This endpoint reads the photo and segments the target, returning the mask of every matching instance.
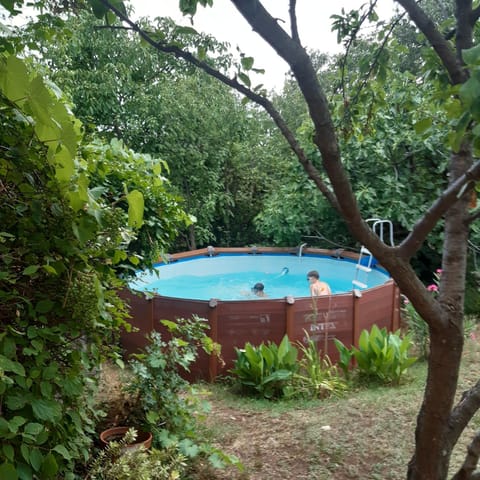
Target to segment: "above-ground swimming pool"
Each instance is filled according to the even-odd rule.
[[[259,254],[225,253],[216,255],[189,258],[166,264],[157,264],[156,273],[145,272],[138,274],[138,279],[130,284],[131,289],[153,292],[163,296],[170,297],[203,300],[214,298],[221,300],[243,300],[260,299],[251,292],[252,287],[258,282],[264,283],[264,291],[268,298],[305,297],[310,295],[306,273],[311,270],[318,270],[321,280],[329,284],[333,294],[344,293],[352,290],[352,283],[357,273],[357,261],[350,258],[334,258],[330,256],[307,253],[300,256],[284,253],[265,253]],[[381,285],[389,279],[389,274],[382,269],[375,267],[368,274],[362,271],[369,288]]]
[[[361,331],[375,325],[392,331],[399,328],[400,314],[400,293],[398,288],[381,267],[377,266],[368,271],[357,268],[358,254],[343,251],[340,259],[337,251],[314,249],[304,249],[301,256],[297,255],[298,249],[260,248],[209,248],[172,255],[169,264],[159,264],[157,273],[141,273],[124,295],[130,304],[134,332],[122,334],[122,343],[126,353],[133,353],[146,346],[146,334],[153,330],[166,333],[161,321],[198,316],[208,321],[210,337],[222,346],[222,361],[202,353],[190,372],[190,379],[200,378],[212,380],[219,375],[228,373],[236,358],[236,348],[243,348],[246,342],[257,345],[271,341],[279,344],[286,333],[292,342],[306,343],[309,337],[317,343],[317,347],[335,361],[339,358],[332,339],[337,338],[347,346],[357,345]],[[317,270],[322,280],[330,284],[333,295],[311,298],[306,277],[309,270]],[[250,292],[256,282],[264,282],[267,298],[259,299]],[[352,283],[360,274],[367,287],[362,289]]]

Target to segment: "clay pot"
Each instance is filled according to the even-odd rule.
[[[130,427],[118,426],[120,427],[113,427],[101,432],[100,435],[100,440],[104,447],[110,442],[122,440],[126,433]],[[150,448],[152,441],[152,434],[149,432],[145,432],[137,429],[137,435],[135,443],[125,445],[124,448],[127,449],[133,449],[138,448],[142,446],[146,449]]]

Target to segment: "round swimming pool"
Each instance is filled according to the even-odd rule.
[[[400,327],[400,291],[382,267],[358,268],[359,255],[354,253],[305,248],[300,256],[297,248],[242,248],[211,248],[174,254],[168,263],[158,265],[154,273],[139,273],[136,280],[130,283],[131,289],[123,294],[130,306],[132,331],[122,334],[122,345],[127,354],[137,352],[148,344],[147,334],[153,330],[169,335],[161,321],[195,317],[204,318],[209,327],[209,336],[222,347],[222,361],[202,353],[190,372],[190,379],[212,379],[228,372],[236,358],[236,348],[243,348],[246,342],[258,345],[263,342],[280,343],[285,334],[291,341],[306,344],[309,337],[335,362],[339,357],[334,343],[335,337],[348,346],[357,345],[361,331],[375,325],[394,331]],[[333,295],[311,298],[306,277],[309,270],[317,270],[322,280],[330,284]],[[266,297],[258,298],[250,292],[256,282],[264,282]],[[363,282],[367,287],[359,288]]]
[[[321,280],[329,284],[333,294],[345,293],[353,289],[352,283],[357,272],[357,262],[348,258],[337,259],[324,255],[305,254],[301,256],[269,253],[255,254],[240,254],[225,253],[216,255],[195,257],[166,264],[157,264],[155,273],[143,272],[138,274],[137,280],[131,283],[130,287],[135,290],[152,292],[168,297],[203,300],[214,298],[222,300],[257,300],[265,298],[253,295],[251,289],[258,282],[263,283],[267,298],[306,297],[310,295],[306,273],[311,270],[318,270]],[[375,268],[368,273],[366,283],[369,288],[383,284],[390,278],[383,269]]]

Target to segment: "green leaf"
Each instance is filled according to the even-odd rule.
[[[103,4],[103,3],[98,0],[89,0],[90,6],[91,4],[92,11],[95,16],[100,19],[104,17],[109,10],[110,9]]]
[[[466,64],[471,65],[476,65],[480,64],[480,45],[477,45],[469,49],[463,50],[462,51],[463,60],[464,60]]]
[[[30,463],[34,469],[34,470],[38,472],[42,466],[43,458],[44,460],[43,456],[38,448],[32,448],[30,452]]]
[[[56,475],[58,471],[58,465],[56,460],[53,454],[49,453],[45,458],[45,459],[42,465],[41,472],[44,476],[43,478],[47,479],[54,478]]]
[[[422,134],[432,126],[432,118],[425,118],[415,123],[414,126],[415,132],[418,134]]]
[[[132,227],[139,228],[143,225],[144,205],[144,198],[142,193],[137,190],[133,190],[127,194],[127,199],[129,207],[128,210],[128,225]]]
[[[207,51],[205,47],[201,46],[198,46],[197,49],[197,56],[200,61],[204,61],[206,58]]]
[[[239,79],[248,87],[250,87],[251,86],[251,82],[249,76],[242,72],[239,72],[238,75]]]
[[[44,300],[42,300],[38,302],[35,308],[36,312],[41,313],[46,313],[51,311],[54,305],[54,302],[48,299]]]
[[[58,151],[55,153],[53,161],[55,162],[56,172],[56,176],[58,180],[66,182],[70,180],[75,171],[74,160],[70,151],[63,145],[61,145]]]
[[[190,458],[193,458],[198,455],[199,451],[199,447],[190,440],[188,439],[184,439],[179,442],[179,447],[181,452],[185,455]]]
[[[18,480],[18,475],[14,466],[10,463],[6,461],[1,465],[0,466],[0,479],[5,480]]]
[[[252,69],[254,62],[254,58],[252,57],[242,57],[241,59],[241,63],[244,70],[248,70]]]
[[[35,274],[40,267],[39,265],[30,265],[23,270],[23,275],[31,276],[31,275]]]
[[[60,454],[65,460],[69,460],[72,458],[70,453],[68,451],[64,445],[58,444],[52,450]]]
[[[43,425],[38,423],[32,422],[31,422],[26,425],[25,424],[24,432],[30,435],[36,436],[37,435],[44,429]]]
[[[35,417],[41,420],[47,421],[54,422],[60,418],[61,414],[61,409],[60,405],[56,402],[42,399],[34,399],[31,404],[33,411]]]
[[[198,31],[191,27],[187,26],[178,26],[178,24],[175,28],[175,33],[180,34],[194,35],[198,35]]]
[[[25,370],[22,364],[18,363],[20,362],[13,361],[9,359],[2,355],[0,355],[0,370],[2,370],[8,372],[12,372],[23,377],[25,376]]]
[[[459,91],[461,99],[469,106],[473,104],[476,99],[478,99],[480,95],[480,80],[475,77],[470,77],[461,87]]]
[[[30,81],[25,63],[21,60],[14,56],[9,56],[4,64],[3,61],[0,67],[0,88],[8,99],[14,102],[27,97],[30,87]]]
[[[13,463],[14,461],[14,449],[12,445],[8,444],[4,444],[2,448],[4,455],[6,458],[8,460]]]

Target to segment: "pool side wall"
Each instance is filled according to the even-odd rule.
[[[202,352],[187,377],[192,380],[202,379],[213,381],[217,376],[227,374],[236,358],[235,348],[242,348],[247,341],[255,345],[270,341],[278,344],[286,333],[292,342],[300,341],[305,344],[308,337],[316,341],[319,349],[328,354],[333,362],[338,361],[338,353],[332,339],[337,338],[347,346],[357,345],[361,331],[365,329],[369,330],[374,324],[381,328],[385,327],[390,331],[398,330],[400,323],[400,291],[391,279],[383,285],[362,291],[359,298],[352,292],[330,296],[256,300],[252,301],[223,301],[214,299],[207,301],[172,298],[158,296],[148,299],[143,295],[125,291],[123,296],[130,303],[131,323],[138,331],[122,334],[121,343],[127,355],[137,352],[147,345],[146,335],[153,329],[168,335],[160,321],[165,319],[174,321],[179,318],[189,318],[195,314],[207,320],[210,327],[209,335],[222,346],[223,365],[214,356],[210,357]],[[171,256],[175,259],[208,255],[207,248]],[[291,249],[265,248],[257,247],[255,254],[268,253],[296,253]],[[250,248],[238,249],[216,248],[214,253],[252,253]],[[337,251],[313,249],[304,249],[305,253],[310,253],[335,256]],[[356,254],[342,252],[342,256],[357,259]]]

